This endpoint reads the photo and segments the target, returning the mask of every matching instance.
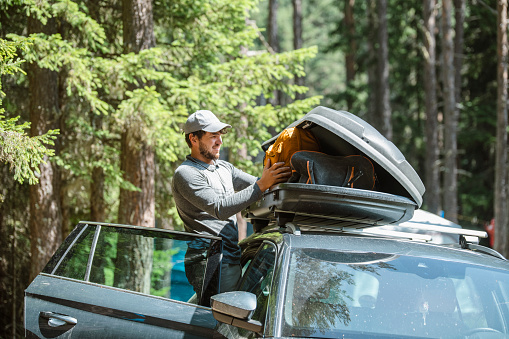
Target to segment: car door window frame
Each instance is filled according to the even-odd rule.
[[[80,222],[73,230],[50,260],[41,273],[67,278],[79,280],[88,283],[96,283],[90,281],[92,266],[96,253],[97,244],[104,227],[129,230],[126,232],[141,232],[153,238],[157,236],[161,238],[172,239],[177,238],[178,240],[185,241],[181,238],[204,238],[210,241],[207,251],[207,260],[205,272],[203,279],[203,287],[201,297],[197,304],[206,307],[210,307],[210,297],[218,292],[216,283],[216,291],[212,284],[213,279],[218,282],[220,278],[220,268],[222,260],[222,239],[218,237],[170,230],[142,228],[128,225],[111,224],[107,224],[92,222]],[[83,236],[91,236],[87,231],[94,233],[90,246],[85,271],[83,277],[79,278],[66,277],[57,273],[64,261],[75,248],[76,245]],[[177,300],[172,298],[162,297],[169,300]],[[155,295],[142,293],[147,295],[156,297]],[[103,285],[103,286],[116,288],[113,286]]]

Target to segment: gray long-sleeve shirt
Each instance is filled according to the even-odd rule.
[[[214,164],[210,165],[188,155],[186,160],[176,170],[172,184],[173,194],[179,215],[184,223],[186,231],[223,237],[223,263],[230,263],[235,264],[240,263],[240,249],[238,245],[238,231],[236,223],[236,213],[241,211],[254,202],[261,198],[262,192],[256,183],[257,178],[238,169],[226,161],[218,160]]]

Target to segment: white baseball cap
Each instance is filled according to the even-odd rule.
[[[187,120],[184,126],[184,133],[187,134],[201,130],[214,133],[222,130],[225,128],[231,128],[231,125],[220,122],[218,118],[209,110],[199,110],[190,115]]]

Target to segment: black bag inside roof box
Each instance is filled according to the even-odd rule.
[[[281,184],[264,193],[262,199],[248,207],[246,216],[255,225],[255,229],[274,220],[282,226],[288,221],[298,222],[302,225],[324,225],[328,227],[350,227],[357,228],[398,223],[411,219],[415,209],[420,207],[425,189],[421,179],[396,146],[365,121],[347,111],[339,111],[319,106],[287,127],[298,126],[309,130],[319,139],[320,151],[330,155],[344,156],[353,155],[362,155],[368,157],[374,164],[377,181],[375,190],[364,190],[352,188],[294,183]],[[261,146],[264,151],[277,139],[276,135]]]

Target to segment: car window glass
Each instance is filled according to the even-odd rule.
[[[482,305],[481,297],[478,292],[476,287],[471,277],[467,276],[463,279],[454,279],[454,280],[458,297],[458,305],[464,320],[472,327],[487,327],[487,324]]]
[[[46,272],[52,274],[146,294],[161,297],[208,306],[210,302],[210,296],[218,292],[219,270],[222,254],[221,240],[193,236],[183,233],[141,229],[90,225],[92,226],[84,227],[67,249],[61,252],[61,260],[50,266],[55,268]],[[88,259],[93,251],[93,259]]]
[[[333,337],[342,333],[384,334],[388,336],[413,335],[417,334],[428,337],[457,337],[488,328],[494,331],[505,331],[506,305],[509,301],[499,282],[509,281],[507,273],[473,265],[415,257],[372,253],[347,253],[317,249],[295,249],[291,255],[283,313],[284,323],[282,336],[313,337],[323,335]]]
[[[240,283],[239,290],[251,292],[257,296],[257,307],[252,317],[252,319],[264,322],[264,319],[271,286],[275,262],[276,250],[275,246],[271,244],[264,244],[253,259],[250,264]]]
[[[504,280],[500,281],[500,280],[496,282],[500,290],[500,295],[502,296],[498,299],[502,300],[509,300],[509,280]],[[500,307],[503,309],[504,313],[508,319],[509,317],[509,303],[500,303],[499,301]]]
[[[154,237],[142,232],[135,232],[131,230],[123,230],[103,228],[99,237],[90,275],[90,281],[96,283],[162,297],[183,301],[197,302],[198,300],[192,296],[196,293],[186,277],[184,264],[188,241],[171,238]],[[196,265],[206,264],[207,254],[206,246],[202,256],[196,260]],[[203,279],[204,269],[200,278]]]
[[[76,241],[72,244],[67,253],[63,255],[62,260],[53,274],[79,280],[84,280],[85,276],[91,248],[94,235],[95,227],[89,227],[84,229],[82,233],[78,237]]]

